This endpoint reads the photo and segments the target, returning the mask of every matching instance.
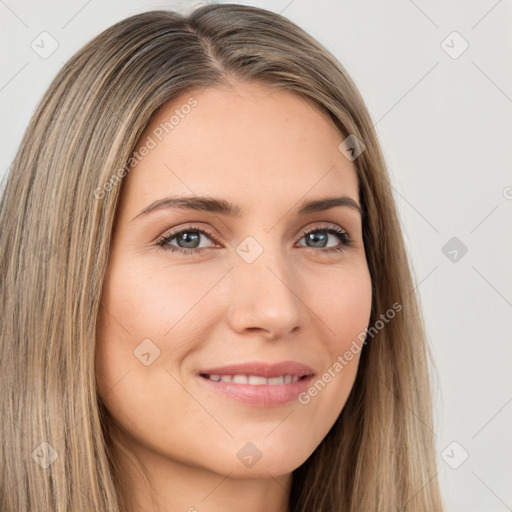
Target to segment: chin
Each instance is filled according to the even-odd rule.
[[[241,448],[237,446],[234,456],[236,459],[236,464],[226,468],[226,474],[231,472],[231,477],[236,478],[269,478],[269,476],[277,477],[283,475],[289,474],[303,464],[309,457],[313,450],[308,450],[304,443],[298,445],[294,443],[290,444],[283,441],[278,445],[261,440],[260,442],[249,443],[244,443]]]

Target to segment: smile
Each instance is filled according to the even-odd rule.
[[[311,367],[295,361],[285,361],[274,363],[253,361],[237,364],[205,368],[196,373],[200,383],[210,396],[218,396],[233,403],[266,408],[284,406],[296,401],[299,394],[306,390],[314,379],[315,373]]]

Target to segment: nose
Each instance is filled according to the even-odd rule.
[[[300,291],[300,283],[292,269],[281,259],[274,258],[271,260],[263,255],[255,261],[249,264],[241,258],[235,263],[235,267],[230,273],[231,283],[231,305],[228,311],[228,321],[232,329],[240,334],[254,333],[269,340],[274,340],[283,338],[304,328],[309,320],[308,311]]]

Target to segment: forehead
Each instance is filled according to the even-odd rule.
[[[305,195],[346,194],[358,201],[358,180],[353,164],[337,149],[343,138],[329,117],[313,104],[293,92],[257,83],[237,83],[230,86],[213,87],[191,91],[162,106],[154,116],[140,139],[136,150],[138,163],[126,177],[122,193],[131,210],[168,194],[205,195],[246,200],[256,208],[264,202],[278,202],[282,206],[288,201],[293,202]]]

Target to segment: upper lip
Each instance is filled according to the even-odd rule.
[[[199,372],[200,375],[246,375],[259,376],[269,378],[289,375],[302,377],[305,376],[314,375],[313,369],[305,364],[293,361],[284,361],[279,363],[252,362],[228,365],[220,367],[208,368]]]

